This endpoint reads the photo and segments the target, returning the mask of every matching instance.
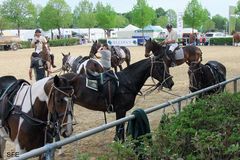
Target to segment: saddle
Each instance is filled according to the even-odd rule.
[[[216,83],[219,83],[225,81],[226,79],[225,75],[219,66],[217,62],[213,61],[209,61],[209,62],[205,64],[210,67],[214,75]]]
[[[77,73],[77,71],[79,67],[82,63],[88,59],[89,59],[89,56],[85,56],[85,57],[80,56],[78,57],[77,57],[73,63],[72,68],[72,72]]]
[[[1,95],[0,100],[0,126],[3,126],[6,120],[10,113],[14,108],[13,101],[15,96],[23,83],[25,83],[30,84],[26,81],[21,79],[19,80],[18,81],[15,77],[9,76],[11,77],[1,77],[0,82],[1,85],[4,85],[4,88],[6,88]],[[9,82],[7,83],[5,83],[5,80],[6,80],[9,79]],[[2,79],[5,79],[3,83]]]
[[[98,74],[100,75],[87,75],[86,80],[86,87],[101,93],[103,97],[105,100],[107,107],[108,112],[114,111],[113,105],[112,104],[114,96],[116,92],[116,88],[119,87],[119,82],[118,78],[115,73],[111,70],[105,72]]]
[[[13,76],[2,76],[4,77],[0,77],[0,100],[5,90],[11,85],[18,80]]]

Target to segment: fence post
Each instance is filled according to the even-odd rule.
[[[46,159],[47,160],[54,160],[55,154],[55,149],[48,148],[50,149],[44,154]]]
[[[177,106],[178,106],[177,114],[179,114],[181,111],[181,101],[179,101]]]
[[[237,80],[234,80],[234,93],[237,93]]]

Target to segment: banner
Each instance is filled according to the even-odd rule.
[[[178,12],[177,17],[177,32],[179,36],[180,34],[180,37],[182,37],[183,27],[183,14],[184,16],[183,12]]]
[[[137,46],[138,45],[137,41],[138,40],[134,38],[132,39],[107,39],[107,44],[110,46]]]

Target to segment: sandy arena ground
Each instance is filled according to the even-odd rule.
[[[83,153],[87,152],[94,156],[100,155],[108,150],[108,144],[112,142],[115,132],[114,128],[90,137],[63,147],[63,153],[55,159],[74,160],[78,153]],[[33,49],[24,49],[16,51],[0,51],[0,76],[9,75],[13,75],[20,79],[21,78],[28,80],[28,72],[30,60],[30,55]],[[203,64],[209,60],[216,60],[224,64],[227,69],[227,79],[240,75],[239,63],[240,61],[240,48],[228,46],[205,46],[201,47],[203,54]],[[102,112],[91,111],[79,106],[75,105],[75,114],[78,124],[74,126],[74,134],[79,133],[103,124],[104,122],[104,117]],[[170,70],[170,71],[174,78],[175,85],[171,92],[177,95],[181,96],[189,93],[188,88],[188,84],[189,84],[187,72],[188,68],[186,64],[184,64]],[[140,107],[145,109],[178,97],[162,92],[157,92],[157,91],[146,97],[137,97],[135,107],[127,113],[130,114],[135,109]],[[62,53],[66,53],[70,52],[71,54],[76,56],[81,55],[88,55],[91,46],[78,46],[64,47],[52,47],[51,49],[55,56],[57,68],[61,66]],[[131,63],[133,63],[144,58],[144,47],[130,47],[132,58]],[[159,123],[162,111],[158,111],[148,115],[151,127],[153,131]],[[5,152],[5,157],[8,151],[14,151],[14,146],[8,142]],[[107,117],[108,122],[115,120],[115,114],[108,114]],[[173,112],[174,111],[172,107],[168,107],[167,112]],[[232,90],[232,84],[227,86],[227,90]],[[151,83],[150,79],[147,83]]]

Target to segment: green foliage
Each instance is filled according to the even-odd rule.
[[[226,29],[226,27],[227,19],[218,14],[212,17],[212,21],[215,23],[215,27],[218,31],[222,31]]]
[[[64,0],[49,0],[47,4],[43,9],[40,14],[39,20],[41,28],[45,30],[53,29],[56,28],[60,29],[62,27],[68,27],[70,26],[72,22],[72,18],[71,9],[68,5]],[[60,37],[60,33],[59,31],[59,35]]]
[[[240,17],[236,19],[236,22],[235,31],[240,32]]]
[[[158,18],[161,16],[165,16],[166,15],[166,11],[161,7],[157,8],[155,11],[157,19]]]
[[[161,17],[157,18],[155,24],[160,26],[165,27],[168,23],[168,17],[166,16],[159,16]]]
[[[35,8],[31,1],[29,0],[5,0],[7,1],[3,1],[3,3],[1,7],[1,16],[5,18],[8,21],[13,23],[18,30],[18,34],[20,34],[20,28],[26,26],[27,23],[28,25],[28,22],[33,21],[34,18]]]
[[[233,43],[233,38],[232,37],[229,37],[225,38],[211,38],[210,41],[210,45],[232,45]]]
[[[168,23],[172,24],[174,26],[172,27],[177,27],[177,16],[176,12],[172,9],[170,9],[166,11],[166,15],[168,18]]]
[[[117,15],[116,18],[116,27],[119,28],[124,27],[129,23],[127,18],[121,15]]]
[[[99,27],[103,28],[106,32],[108,37],[110,36],[110,33],[111,29],[115,27],[116,25],[116,15],[117,15],[113,8],[108,4],[105,6],[100,2],[99,1],[96,5],[96,18],[98,26]]]
[[[51,47],[58,46],[66,46],[77,45],[79,43],[79,39],[75,38],[67,38],[65,39],[60,39],[50,40],[49,43]],[[31,42],[27,41],[22,41],[20,42],[21,48],[31,48]]]
[[[191,0],[188,4],[188,5],[184,13],[183,19],[185,24],[193,28],[197,28],[196,29],[201,27],[202,23],[204,23],[208,18],[208,12],[205,8],[204,10],[201,5],[198,1],[199,0]]]
[[[203,28],[202,26],[203,32],[206,32],[211,31],[215,29],[215,22],[210,19],[206,20],[203,24]]]
[[[76,26],[82,28],[91,28],[95,27],[97,23],[96,18],[94,12],[93,14],[94,10],[93,3],[92,3],[87,0],[81,0],[74,10],[73,16],[74,26]]]
[[[132,14],[133,14],[132,19],[133,17],[133,23],[138,26],[138,27],[143,28],[148,25],[152,23],[156,16],[155,11],[150,7],[148,5],[146,0],[137,0],[137,4],[133,7]]]
[[[106,44],[107,43],[107,39],[98,39],[98,42],[102,44]]]

